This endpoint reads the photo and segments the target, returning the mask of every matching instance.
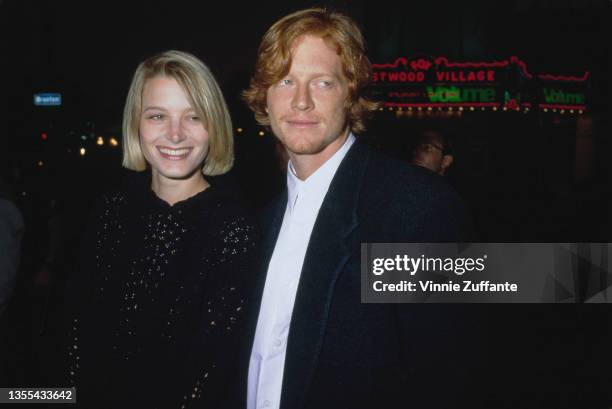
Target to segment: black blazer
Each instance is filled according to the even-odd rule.
[[[438,176],[432,172],[376,154],[357,141],[351,148],[337,170],[320,210],[311,235],[296,296],[287,348],[280,409],[341,409],[402,407],[453,407],[458,400],[439,392],[452,390],[461,381],[456,377],[465,373],[466,367],[457,362],[456,354],[460,340],[454,339],[456,331],[465,332],[454,306],[426,305],[360,304],[360,243],[365,242],[419,242],[460,241],[464,239],[467,225],[463,204],[454,191]],[[244,357],[246,373],[268,266],[282,222],[287,200],[287,191],[268,208],[264,221],[263,258],[260,277],[250,314],[250,328]],[[246,378],[242,390],[246,393]]]

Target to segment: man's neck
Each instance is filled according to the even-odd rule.
[[[347,128],[341,135],[328,145],[321,151],[315,154],[295,154],[289,151],[289,156],[296,175],[300,180],[304,181],[314,173],[322,166],[343,146],[347,139],[349,134],[349,129]]]

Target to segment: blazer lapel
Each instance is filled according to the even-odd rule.
[[[244,408],[246,405],[247,377],[251,351],[254,339],[267,273],[268,265],[270,261],[282,223],[287,201],[287,191],[285,190],[283,194],[271,204],[269,208],[265,210],[261,216],[261,233],[260,262],[253,272],[257,276],[254,282],[254,286],[247,305],[245,331],[245,342],[242,343],[241,355],[241,383],[238,387],[237,395],[241,397],[240,402],[237,406]]]
[[[260,256],[260,262],[256,272],[257,276],[254,290],[251,297],[252,301],[249,305],[248,324],[249,355],[255,333],[262,298],[266,280],[268,266],[280,231],[287,202],[287,191],[284,192],[271,206],[262,216],[263,225],[262,234],[262,240]]]
[[[336,280],[351,255],[351,250],[348,239],[358,224],[357,211],[359,191],[369,156],[369,151],[358,142],[355,142],[338,168],[323,202],[312,232],[306,254],[294,305],[286,355],[281,402],[281,409],[299,409],[303,404],[316,367],[324,335]]]

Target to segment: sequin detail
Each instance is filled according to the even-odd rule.
[[[235,206],[222,201],[215,203],[190,199],[179,206],[169,206],[154,200],[134,201],[132,196],[119,193],[104,199],[98,215],[95,237],[94,296],[91,300],[104,319],[92,329],[105,341],[95,342],[96,354],[105,357],[102,364],[112,361],[111,367],[122,372],[121,367],[138,374],[138,366],[152,357],[168,358],[167,365],[183,368],[194,367],[193,376],[187,372],[184,385],[176,395],[176,408],[201,399],[207,383],[219,369],[209,360],[218,356],[214,349],[228,345],[227,338],[233,336],[243,317],[246,294],[250,292],[250,285],[244,285],[245,277],[253,273],[249,258],[254,256],[255,229]],[[75,325],[71,355],[70,378],[73,386],[81,365],[76,351],[80,351],[79,325]],[[199,341],[193,342],[187,338],[194,336]],[[143,376],[153,375],[144,371]]]

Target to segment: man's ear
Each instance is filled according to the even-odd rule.
[[[452,165],[454,158],[454,156],[450,154],[446,154],[444,155],[443,155],[441,164],[440,169],[440,175],[443,175],[446,170]]]

